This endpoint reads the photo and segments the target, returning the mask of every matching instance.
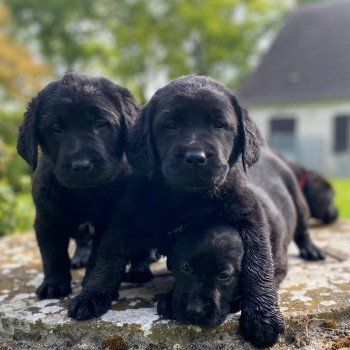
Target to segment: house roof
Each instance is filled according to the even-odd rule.
[[[262,59],[256,70],[248,79],[245,84],[239,92],[244,101],[249,104],[268,104],[272,103],[306,101],[313,100],[350,98],[350,0],[332,0],[334,1],[299,8],[291,13],[268,51]]]

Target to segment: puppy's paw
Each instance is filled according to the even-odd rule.
[[[166,293],[168,294],[161,295],[157,304],[157,313],[161,316],[167,319],[174,319],[172,305],[172,293]]]
[[[319,248],[312,242],[310,241],[302,247],[300,249],[300,257],[306,260],[312,261],[323,260],[325,259],[325,255],[323,251]]]
[[[101,316],[109,310],[111,306],[112,298],[109,293],[98,292],[92,291],[83,291],[73,299],[68,309],[68,316],[79,321],[86,320],[97,317]]]
[[[252,343],[256,347],[261,349],[272,346],[277,342],[279,334],[282,334],[284,331],[284,324],[282,315],[277,307],[272,310],[265,310],[265,313],[261,310],[257,310],[245,308],[242,310],[242,314],[240,318],[240,329],[242,334],[244,338]]]
[[[37,295],[39,299],[52,299],[57,298],[64,297],[70,294],[71,293],[71,289],[70,280],[51,280],[45,279],[39,287],[36,292],[36,296]]]
[[[131,267],[130,271],[124,275],[124,279],[122,279],[126,282],[135,283],[144,283],[148,282],[153,279],[153,275],[148,265],[144,265],[144,266],[135,268]]]

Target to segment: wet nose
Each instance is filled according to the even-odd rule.
[[[184,157],[184,161],[186,165],[193,166],[202,166],[206,164],[207,160],[206,155],[203,151],[199,150],[189,150],[185,153]]]
[[[82,160],[78,160],[72,161],[71,166],[71,167],[74,172],[81,173],[85,173],[89,171],[92,167],[92,163],[87,159],[80,159]]]
[[[185,311],[187,315],[188,318],[193,319],[202,319],[205,315],[205,311],[203,305],[200,303],[191,303],[186,306]]]

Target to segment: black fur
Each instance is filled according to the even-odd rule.
[[[102,240],[95,264],[84,281],[83,291],[70,305],[69,316],[79,320],[101,315],[108,310],[121,282],[125,266],[137,247],[153,247],[168,255],[177,232],[184,228],[196,230],[201,227],[205,227],[222,218],[239,231],[243,244],[242,274],[241,330],[244,336],[254,344],[262,347],[272,345],[284,328],[282,315],[278,307],[277,292],[275,284],[271,249],[269,241],[267,219],[263,209],[255,194],[249,186],[243,168],[250,166],[259,158],[259,148],[261,141],[253,122],[239,104],[231,91],[221,84],[202,76],[187,76],[175,80],[157,92],[143,109],[141,117],[131,131],[127,153],[130,164],[140,171],[139,177],[135,176],[130,182],[111,227]],[[97,304],[103,294],[104,305]],[[89,305],[96,305],[92,313]]]
[[[320,220],[326,224],[334,222],[338,216],[338,210],[334,201],[335,193],[330,183],[318,173],[310,169],[304,167],[279,155],[289,166],[291,168],[295,175],[306,199],[312,217]]]
[[[240,290],[241,266],[243,255],[243,245],[238,231],[224,221],[220,221],[216,224],[197,232],[182,232],[176,242],[175,249],[168,258],[168,265],[172,270],[175,276],[174,290],[162,297],[158,304],[158,313],[168,318],[173,318],[185,323],[190,323],[202,326],[215,326],[221,323],[229,312],[239,311],[241,295]],[[322,252],[312,244],[304,227],[299,225],[298,221],[308,216],[304,209],[304,203],[293,175],[283,162],[268,149],[264,148],[261,159],[248,171],[248,177],[251,187],[262,207],[267,220],[267,227],[274,264],[274,276],[276,287],[280,284],[287,272],[287,248],[293,237],[297,238],[297,244],[301,241],[300,237],[305,237],[303,243],[309,241],[308,245],[301,244],[299,248],[305,250],[318,250],[319,258],[323,258]]]
[[[138,115],[139,106],[129,91],[103,78],[92,78],[74,73],[70,73],[46,86],[29,104],[19,131],[17,148],[19,153],[31,166],[35,172],[33,182],[33,197],[36,208],[35,230],[42,257],[45,277],[37,292],[38,298],[52,298],[65,296],[71,292],[70,262],[67,250],[70,237],[80,237],[84,230],[78,228],[83,224],[91,224],[95,231],[92,257],[96,254],[98,244],[118,201],[123,193],[130,176],[130,171],[125,159],[124,148],[127,141],[127,131]],[[83,235],[80,239],[85,251],[79,250],[73,260],[73,266],[85,264],[91,248],[89,240]],[[42,153],[38,161],[38,149],[39,145]]]

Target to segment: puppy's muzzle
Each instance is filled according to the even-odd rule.
[[[210,326],[214,323],[216,323],[216,309],[215,305],[211,299],[199,297],[198,295],[192,295],[185,292],[180,301],[181,310],[179,315],[182,322],[189,323],[202,326]]]
[[[193,303],[188,303],[185,307],[184,312],[187,319],[191,321],[196,320],[200,321],[204,319],[206,314],[205,312],[205,308],[202,304],[197,302],[195,303],[191,302]]]

